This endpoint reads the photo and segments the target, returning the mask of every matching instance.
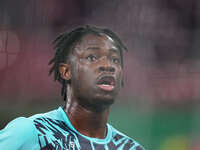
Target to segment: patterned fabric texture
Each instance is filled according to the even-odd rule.
[[[105,139],[101,139],[88,137],[83,135],[76,130],[72,125],[63,109],[60,106],[58,109],[42,114],[38,114],[28,118],[18,118],[7,125],[6,128],[0,131],[0,148],[3,148],[5,150],[25,150],[29,147],[30,150],[144,150],[141,145],[140,145],[134,140],[128,137],[117,130],[111,126],[112,125],[107,124],[107,135]],[[17,133],[20,132],[18,136],[18,140],[12,144],[14,146],[7,146],[8,144],[12,140],[17,140],[12,138],[7,138],[7,136]],[[23,128],[23,131],[19,131],[20,129],[15,127],[19,127],[19,126]],[[15,131],[17,132],[12,132]]]

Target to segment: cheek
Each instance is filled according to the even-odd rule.
[[[117,68],[116,71],[118,72],[116,72],[119,79],[121,80],[123,77],[123,72],[122,68]]]
[[[123,79],[123,72],[121,71],[120,76],[121,82]]]
[[[118,74],[117,72],[118,83],[117,83],[120,88],[121,88],[121,87],[123,84],[123,71],[121,70],[119,70]]]
[[[84,91],[87,90],[88,87],[92,84],[94,80],[93,81],[94,76],[93,73],[89,67],[78,63],[77,63],[72,67],[74,67],[72,77],[73,81],[73,85],[74,85],[76,90],[80,91]]]

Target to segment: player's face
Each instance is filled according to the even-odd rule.
[[[92,105],[103,104],[112,104],[121,87],[122,75],[122,69],[119,49],[116,46],[113,40],[109,37],[103,34],[99,36],[92,34],[86,34],[81,40],[81,41],[76,44],[73,51],[71,55],[71,85],[73,90],[74,96],[81,100],[81,103],[84,103]]]

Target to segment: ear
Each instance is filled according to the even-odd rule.
[[[62,79],[63,78],[65,80],[70,80],[71,78],[71,72],[70,65],[69,64],[61,63],[59,65],[59,71]]]

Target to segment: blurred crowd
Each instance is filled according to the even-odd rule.
[[[114,2],[109,1],[91,0],[82,1],[80,0],[28,0],[13,1],[11,0],[2,0],[0,3],[0,41],[0,88],[1,90],[0,95],[9,99],[10,94],[20,98],[28,95],[27,99],[36,95],[45,97],[44,93],[55,93],[51,81],[48,77],[48,61],[53,55],[53,46],[51,43],[56,36],[61,32],[71,29],[79,25],[90,24],[107,27],[117,32],[128,47],[129,51],[125,56],[125,87],[121,95],[131,96],[135,96],[139,98],[147,97],[153,101],[161,101],[173,103],[191,101],[188,103],[196,103],[200,97],[199,87],[200,89],[199,58],[200,60],[199,46],[199,18],[200,14],[199,10],[200,4],[197,0],[185,1],[187,0],[176,0],[172,1],[168,0],[154,0],[150,1],[146,0],[129,0],[125,2],[118,0]]]

